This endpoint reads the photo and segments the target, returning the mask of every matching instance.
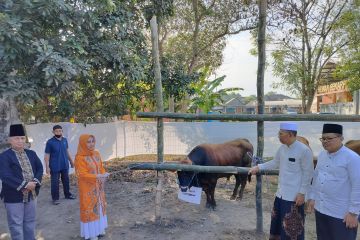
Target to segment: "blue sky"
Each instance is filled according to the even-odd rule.
[[[245,89],[239,93],[244,96],[252,95],[256,95],[256,88],[257,66],[257,57],[250,55],[250,50],[252,47],[250,37],[250,33],[246,31],[230,37],[227,40],[227,44],[224,50],[224,56],[223,63],[220,67],[216,72],[217,77],[224,75],[226,76],[221,88],[236,87],[240,87]],[[270,91],[274,91],[280,93],[285,91],[281,89],[273,89],[271,86],[274,81],[278,81],[276,77],[272,75],[271,68],[269,65],[265,73],[264,89],[265,93]],[[269,59],[269,56],[266,57]]]

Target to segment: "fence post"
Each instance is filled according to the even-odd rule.
[[[155,14],[150,21],[151,32],[152,50],[152,54],[154,66],[155,80],[155,87],[156,107],[158,112],[164,112],[163,101],[162,90],[161,73],[159,56],[158,37],[158,27],[157,22]],[[161,196],[163,180],[163,171],[157,172],[158,179],[156,191],[155,204],[155,221],[158,225],[161,220],[161,213],[160,215],[161,207]],[[157,150],[158,156],[158,163],[163,163],[163,118],[159,117],[157,120],[157,132],[158,152]]]
[[[259,6],[259,12],[258,47],[258,59],[257,82],[257,92],[258,110],[258,114],[264,114],[264,77],[266,57],[265,45],[266,17],[267,0],[261,0],[258,2]],[[257,224],[257,232],[263,232],[263,224],[262,201],[262,176],[257,174],[256,195],[256,202]],[[257,141],[257,157],[258,155],[261,159],[263,155],[264,141],[264,121],[257,121],[257,134],[258,132]]]

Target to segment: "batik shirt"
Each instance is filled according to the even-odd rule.
[[[24,179],[23,183],[33,181],[34,177],[33,171],[28,157],[25,151],[18,151],[14,149],[11,149],[14,151],[17,158],[19,162],[20,166],[22,170],[22,174]],[[24,191],[23,194],[23,202],[28,202],[29,198],[29,195],[27,191]],[[32,195],[33,199],[36,198],[36,193],[34,189],[32,192]]]

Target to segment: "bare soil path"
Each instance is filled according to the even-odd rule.
[[[264,234],[260,235],[256,233],[255,190],[255,179],[246,187],[243,201],[231,201],[230,197],[234,186],[235,178],[228,182],[224,179],[219,180],[215,195],[218,207],[215,212],[205,208],[205,194],[202,195],[202,203],[198,205],[182,202],[177,199],[178,187],[176,183],[176,173],[166,172],[163,192],[162,211],[162,221],[159,226],[154,223],[155,204],[156,172],[152,171],[132,171],[126,169],[126,163],[121,160],[106,161],[106,168],[111,172],[115,172],[107,183],[106,194],[108,205],[107,212],[109,225],[104,240],[136,240],[140,239],[159,240],[188,240],[192,239],[201,240],[235,240],[267,239],[273,198],[276,187],[276,177],[268,177],[263,187],[263,196]],[[60,205],[54,206],[51,203],[49,180],[45,177],[38,201],[37,240],[80,240],[79,207],[79,201],[62,199]],[[0,240],[9,239],[4,205],[0,202]],[[306,220],[306,239],[316,239],[314,218],[311,214]],[[127,161],[155,161],[153,156],[138,156],[125,159]],[[72,192],[76,194],[77,189],[75,177],[72,175],[71,186]]]

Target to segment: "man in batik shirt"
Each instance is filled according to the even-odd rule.
[[[42,163],[34,151],[26,149],[24,149],[26,140],[24,127],[20,124],[10,125],[10,130],[9,141],[11,148],[0,154],[0,161],[1,165],[0,170],[0,178],[2,181],[2,189],[0,196],[4,201],[7,214],[7,220],[12,240],[35,240],[36,210],[36,198],[39,192],[43,171]]]

